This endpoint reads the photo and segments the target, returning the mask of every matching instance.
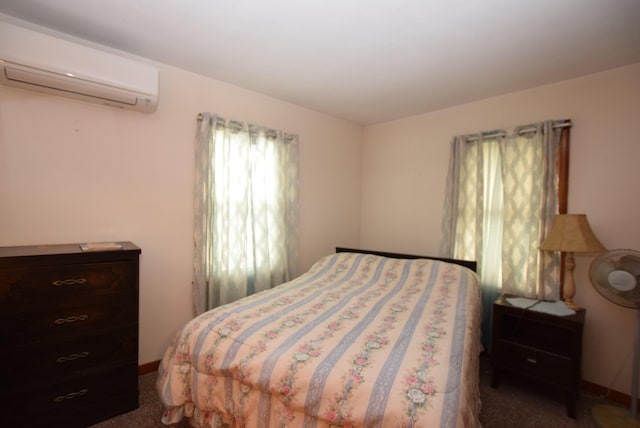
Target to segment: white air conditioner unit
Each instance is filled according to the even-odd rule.
[[[70,97],[101,104],[144,112],[152,112],[156,110],[158,99],[158,68],[127,58],[57,38],[0,21],[0,82],[4,84],[52,94]]]

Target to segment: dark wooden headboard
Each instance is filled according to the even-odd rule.
[[[369,254],[392,258],[409,259],[429,259],[443,261],[460,265],[468,268],[477,273],[477,263],[474,261],[446,258],[426,256],[416,255],[370,250],[357,249],[342,247],[336,247],[336,253],[345,252],[349,252]]]

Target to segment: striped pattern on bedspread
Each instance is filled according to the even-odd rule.
[[[207,312],[187,323],[176,336],[162,360],[158,381],[158,390],[166,409],[162,422],[169,424],[190,416],[193,426],[282,427],[413,427],[479,427],[479,380],[478,367],[480,324],[480,294],[476,274],[457,265],[423,259],[405,260],[353,253],[339,253],[322,258],[307,273],[288,283]]]

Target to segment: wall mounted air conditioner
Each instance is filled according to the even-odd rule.
[[[95,49],[0,21],[0,82],[4,84],[52,94],[70,97],[101,104],[144,112],[152,112],[156,110],[158,99],[158,69],[152,66],[104,51]]]

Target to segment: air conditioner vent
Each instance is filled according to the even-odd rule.
[[[129,59],[8,24],[0,21],[0,39],[11,42],[2,44],[0,48],[0,82],[4,84],[52,94],[75,98],[116,107],[146,112],[152,112],[156,109],[158,96],[158,70],[152,66]]]

